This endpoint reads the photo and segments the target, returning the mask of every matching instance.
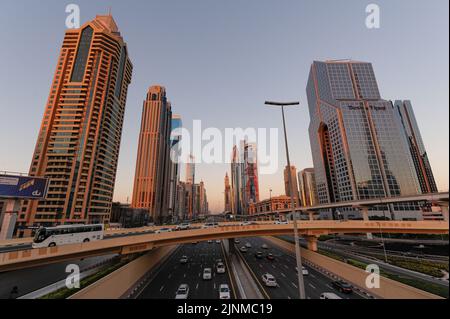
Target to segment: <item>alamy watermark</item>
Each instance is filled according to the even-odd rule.
[[[379,289],[380,287],[380,270],[378,265],[374,264],[368,264],[365,271],[370,274],[366,277],[366,279],[365,284],[368,289]]]
[[[78,265],[74,264],[70,264],[66,266],[66,268],[65,272],[69,274],[66,279],[66,287],[69,289],[79,289],[80,287],[80,269]]]
[[[374,4],[373,3],[366,6],[366,13],[368,14],[365,21],[366,27],[369,29],[379,29],[381,26],[381,10],[379,6],[380,5]]]

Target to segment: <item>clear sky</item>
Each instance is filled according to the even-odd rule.
[[[142,102],[149,86],[153,84],[165,85],[175,113],[181,114],[185,126],[191,128],[193,119],[201,119],[204,127],[230,128],[237,127],[282,127],[279,112],[263,106],[264,100],[301,100],[302,108],[288,110],[287,126],[290,138],[291,160],[299,169],[311,166],[312,162],[307,130],[309,122],[305,90],[310,65],[313,60],[349,58],[373,63],[383,99],[411,99],[440,190],[448,190],[449,139],[449,0],[347,0],[343,1],[283,0],[135,0],[121,1],[1,0],[0,5],[0,120],[0,170],[28,172],[39,128],[65,30],[66,4],[73,3],[80,5],[82,23],[107,12],[109,6],[129,49],[129,54],[134,66],[133,78],[129,90],[114,200],[125,201],[132,192]],[[212,211],[223,210],[223,178],[230,165],[198,165],[197,177],[205,182]],[[271,187],[276,195],[284,193],[283,172],[285,158],[280,148],[280,168],[277,174],[260,176],[261,198],[266,198]],[[366,6],[373,2],[381,7],[381,29],[370,30],[365,27]]]

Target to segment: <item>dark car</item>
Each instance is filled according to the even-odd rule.
[[[269,253],[266,258],[271,261],[275,260],[275,258],[273,254]]]
[[[263,257],[263,253],[259,251],[255,253],[255,257],[259,259],[262,259]]]
[[[332,284],[334,288],[343,293],[349,294],[353,292],[352,286],[348,283],[344,281],[340,280],[336,281],[335,280]]]

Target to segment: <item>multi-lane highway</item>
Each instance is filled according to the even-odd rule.
[[[223,252],[222,245],[214,241],[210,243],[206,242],[202,242],[197,244],[187,244],[182,246],[174,253],[169,258],[160,268],[153,278],[138,297],[140,299],[174,299],[178,288],[182,284],[188,284],[190,290],[189,295],[189,299],[219,299],[219,288],[221,284],[226,284],[230,287],[232,299],[234,293],[232,288],[229,270]],[[226,267],[226,273],[222,274],[217,274],[215,270],[215,264],[218,259],[222,260]],[[203,280],[203,268],[211,268],[213,272],[211,280]],[[187,264],[181,264],[180,260],[183,256],[187,256],[189,260]]]
[[[296,271],[296,262],[295,257],[289,254],[265,240],[261,238],[249,238],[245,239],[241,239],[240,243],[235,246],[238,249],[248,243],[252,246],[247,252],[242,254],[246,262],[259,281],[268,296],[272,299],[297,299],[299,296],[298,283]],[[343,294],[334,289],[331,284],[333,280],[313,269],[309,267],[306,267],[310,275],[304,275],[306,297],[309,299],[319,299],[321,294],[325,292],[332,292],[344,299],[361,299],[364,297],[355,292],[348,294]],[[261,278],[264,273],[270,273],[275,277],[278,285],[277,287],[265,287]],[[267,253],[272,253],[276,259],[271,261],[266,258]],[[258,251],[262,252],[264,257],[259,259],[254,255]],[[268,249],[261,249],[263,243],[267,245]]]

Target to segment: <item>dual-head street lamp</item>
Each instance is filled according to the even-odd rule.
[[[293,188],[293,183],[292,178],[287,136],[284,108],[286,106],[296,106],[301,104],[298,102],[289,102],[285,103],[281,102],[266,101],[264,105],[275,106],[281,106],[284,135],[286,154],[288,170],[288,177],[290,193],[292,213],[293,217],[294,231],[295,251],[296,255],[297,272],[298,280],[299,295],[300,299],[306,299],[303,274],[302,262],[300,245],[299,241],[298,222],[297,213],[295,209],[296,206],[295,202],[294,197],[295,190]]]

